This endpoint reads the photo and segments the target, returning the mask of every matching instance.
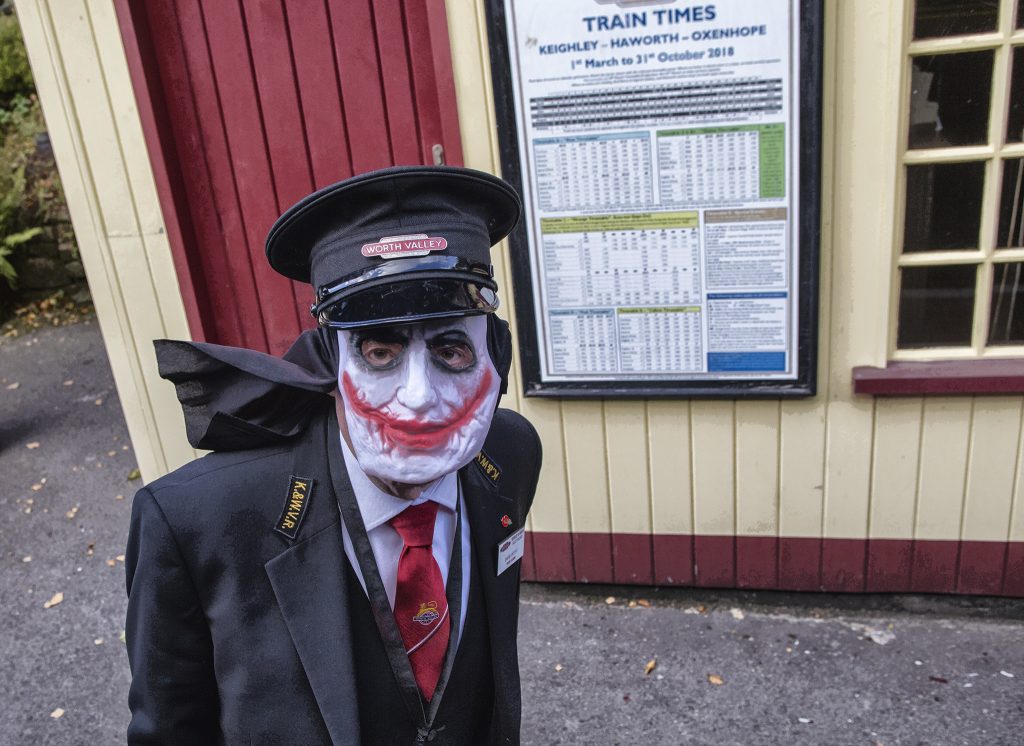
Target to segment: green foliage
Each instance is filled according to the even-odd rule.
[[[17,273],[14,267],[7,258],[13,253],[13,250],[3,245],[0,245],[0,277],[4,278],[12,289],[17,285]]]
[[[16,270],[7,258],[13,253],[15,248],[30,241],[37,236],[43,233],[43,229],[39,227],[34,227],[19,232],[5,236],[0,244],[0,276],[4,277],[13,288],[16,284],[17,278]]]
[[[7,109],[16,98],[28,99],[34,92],[34,85],[25,49],[16,17],[12,15],[0,15],[0,108]]]
[[[16,269],[11,260],[13,253],[32,252],[32,241],[44,233],[55,234],[58,241],[70,238],[64,210],[64,199],[55,165],[50,157],[38,152],[37,140],[45,133],[45,125],[32,79],[16,16],[0,14],[0,279],[0,291],[5,281],[12,289],[16,283]]]

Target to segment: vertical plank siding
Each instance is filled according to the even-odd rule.
[[[884,363],[889,319],[881,288],[891,257],[897,129],[878,130],[878,97],[899,98],[904,4],[871,0],[856,5],[826,1],[825,130],[823,149],[822,277],[819,395],[807,401],[705,401],[593,402],[525,400],[517,404],[538,427],[545,446],[545,463],[531,525],[533,578],[546,581],[615,582],[862,592],[922,590],[1023,594],[1024,480],[1021,470],[1021,397],[871,399],[852,395],[850,372],[854,364]],[[486,24],[480,4],[447,1],[448,19],[467,165],[493,171],[499,169],[489,89]]]
[[[537,580],[847,591],[928,591],[1024,595],[1024,396],[872,398],[851,393],[852,367],[884,364],[892,319],[885,286],[893,252],[906,3],[826,0],[819,394],[805,401],[554,401],[522,398],[516,370],[505,403],[523,412],[540,432],[546,457],[529,526],[523,576]],[[362,171],[393,164],[433,162],[433,145],[442,145],[446,162],[500,171],[483,3],[460,0],[148,0],[19,0],[18,9],[114,374],[144,475],[148,480],[190,458],[172,388],[157,378],[150,346],[152,337],[192,337],[280,353],[308,323],[309,291],[271,273],[263,257],[263,237],[280,211],[308,191]],[[507,257],[498,252],[495,264],[514,338],[518,340]]]
[[[100,0],[53,3],[42,0],[19,0],[17,10],[82,258],[95,303],[106,349],[141,471],[150,478],[195,455],[183,438],[184,429],[172,390],[167,390],[157,374],[150,341],[154,337],[188,334],[185,310],[170,259],[152,173],[146,164],[144,139],[111,6]]]
[[[442,144],[450,162],[457,163],[462,151],[452,124],[456,117],[450,60],[435,51],[448,40],[437,25],[437,0],[363,0],[316,2],[293,0],[229,0],[212,4],[193,0],[152,0],[143,4],[116,0],[122,31],[139,55],[133,70],[136,85],[156,100],[149,144],[165,202],[183,206],[173,216],[188,214],[179,227],[181,238],[172,248],[180,255],[178,263],[194,278],[195,338],[282,353],[302,330],[314,324],[307,310],[313,297],[309,287],[278,276],[264,259],[264,240],[269,227],[282,211],[312,190],[361,172],[390,165],[432,162],[432,145]]]

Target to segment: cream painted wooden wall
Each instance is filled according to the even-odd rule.
[[[16,7],[102,334],[138,463],[146,482],[195,457],[185,438],[183,421],[172,385],[158,378],[151,340],[163,337],[190,338],[130,79],[112,0],[17,0]]]
[[[819,395],[803,401],[558,401],[518,398],[513,403],[538,427],[545,447],[545,464],[530,527],[539,531],[814,537],[1019,541],[1024,539],[1024,488],[1021,461],[1022,397],[988,397],[873,398],[852,394],[851,369],[857,365],[886,365],[898,160],[899,111],[904,63],[902,48],[910,0],[825,0],[825,42]],[[447,5],[466,165],[490,171],[500,168],[483,4],[448,0]],[[503,287],[511,286],[506,254],[499,263]]]
[[[851,394],[851,368],[856,365],[884,365],[887,355],[898,154],[898,114],[903,71],[902,43],[909,0],[826,0],[819,395],[804,401],[650,401],[563,402],[521,398],[516,380],[506,404],[522,411],[538,427],[545,445],[545,464],[531,521],[534,531],[856,538],[1024,540],[1021,456],[1022,399],[1018,396],[875,399]],[[18,0],[17,6],[107,348],[140,466],[147,481],[191,458],[171,386],[157,378],[151,339],[189,336],[111,0]],[[482,2],[447,0],[466,165],[497,173],[499,164]],[[507,260],[497,261],[502,287],[512,287]],[[514,321],[510,293],[505,290],[505,316]]]

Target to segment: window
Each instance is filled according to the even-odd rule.
[[[1024,0],[914,0],[907,44],[902,161],[898,191],[903,196],[897,230],[898,250],[892,342],[894,360],[954,359],[992,357],[1024,357]]]

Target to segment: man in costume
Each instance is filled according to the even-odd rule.
[[[402,167],[365,174],[318,191],[284,213],[267,236],[267,257],[277,272],[315,286],[318,329],[304,334],[283,358],[218,345],[164,341],[156,345],[161,374],[176,384],[191,444],[214,452],[146,486],[135,496],[126,562],[129,601],[126,634],[131,669],[129,743],[233,744],[519,743],[520,697],[516,640],[522,531],[537,483],[541,454],[537,433],[521,416],[496,407],[510,370],[511,346],[507,325],[494,315],[498,302],[488,250],[511,231],[521,210],[516,192],[498,178],[464,168]]]

